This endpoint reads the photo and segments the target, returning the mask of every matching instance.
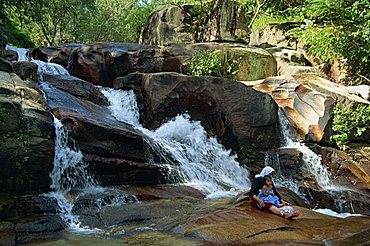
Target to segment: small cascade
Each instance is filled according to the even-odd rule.
[[[38,65],[38,74],[42,76],[42,74],[61,75],[69,75],[69,73],[64,67],[60,65],[55,63],[51,63],[45,62],[38,60],[32,60],[30,61]]]
[[[38,65],[38,74],[40,75],[44,74],[61,75],[69,75],[69,72],[62,66],[58,64],[54,63],[44,62],[40,60],[36,60],[32,59],[30,61]],[[27,55],[28,51],[27,49],[23,48],[16,48],[12,46],[6,45],[5,49],[8,50],[12,50],[17,52],[18,56],[18,61],[28,61],[30,60]]]
[[[50,173],[51,183],[51,189],[56,192],[60,193],[64,195],[73,189],[77,188],[82,189],[95,185],[96,183],[91,176],[87,173],[86,169],[86,165],[82,160],[82,153],[77,148],[74,142],[68,138],[68,131],[56,117],[54,117],[55,133],[56,131],[55,145],[54,166],[52,172]]]
[[[66,197],[71,190],[78,189],[80,190],[92,188],[96,183],[90,174],[89,175],[86,169],[86,165],[82,160],[82,153],[78,149],[73,141],[68,138],[68,131],[57,118],[53,116],[54,118],[55,131],[56,135],[55,140],[55,151],[53,165],[53,169],[50,174],[51,182],[50,188],[53,191],[49,193],[49,196],[55,198],[58,204],[59,215],[68,226],[71,231],[85,233],[95,233],[99,231],[95,230],[92,230],[87,227],[82,227],[78,217],[73,214],[72,212],[74,205],[73,200],[67,200]]]
[[[87,170],[87,165],[83,160],[83,156],[75,141],[69,137],[68,130],[53,114],[55,130],[55,143],[53,168],[50,174],[51,182],[50,188],[53,191],[46,195],[55,199],[58,204],[59,215],[68,226],[68,229],[72,232],[81,234],[98,233],[102,233],[101,229],[92,229],[87,226],[83,226],[79,219],[79,216],[75,215],[76,204],[80,203],[80,200],[89,200],[88,205],[93,207],[118,206],[128,202],[136,202],[137,198],[122,191],[117,189],[105,188],[99,186],[92,176]],[[32,61],[38,64],[39,86],[44,95],[45,99],[51,108],[61,106],[50,100],[50,96],[53,97],[53,93],[56,93],[57,89],[43,81],[43,74],[58,75],[64,75],[69,76],[68,71],[58,64],[48,63],[36,60]],[[60,105],[67,106],[75,106],[72,98],[68,98],[69,94],[65,92],[65,101]],[[80,104],[78,110],[82,112],[85,110]]]
[[[287,148],[298,149],[303,155],[303,160],[305,164],[304,168],[305,168],[307,172],[312,173],[317,183],[321,188],[326,189],[330,187],[331,183],[328,171],[326,167],[322,165],[321,161],[321,157],[315,153],[306,146],[298,141],[300,140],[295,140],[294,135],[290,127],[289,123],[284,114],[280,109],[278,112],[279,121],[281,129],[282,137],[282,142],[283,148]]]
[[[274,175],[274,182],[277,186],[284,187],[292,191],[300,196],[301,198],[305,200],[305,198],[303,194],[299,191],[299,188],[297,182],[293,181],[293,178],[288,177],[287,175],[283,175],[283,171],[281,165],[278,152],[274,154],[266,152],[265,157],[265,166],[273,166],[276,172],[276,175]]]
[[[7,50],[12,50],[17,52],[18,56],[18,61],[28,61],[29,59],[27,55],[28,50],[24,48],[16,48],[12,46],[8,45],[6,45],[5,48]]]
[[[102,93],[107,97],[111,105],[110,108],[112,114],[117,120],[132,124],[132,125],[155,141],[150,147],[154,149],[163,149],[166,153],[170,153],[173,159],[180,163],[180,168],[185,179],[185,183],[202,191],[206,194],[208,198],[213,198],[237,194],[236,190],[245,190],[250,186],[249,177],[249,172],[245,169],[239,166],[235,156],[230,155],[230,151],[224,149],[222,145],[218,143],[216,138],[208,138],[206,132],[199,122],[192,122],[187,114],[178,116],[163,125],[155,131],[151,131],[142,127],[139,123],[139,113],[136,103],[136,98],[133,91],[126,91],[101,88]]]
[[[185,114],[176,117],[170,121],[164,124],[154,132],[150,136],[172,155],[180,164],[181,169],[187,178],[186,184],[194,187],[202,191],[207,194],[207,198],[214,198],[237,194],[236,190],[245,190],[250,186],[249,177],[249,173],[246,169],[242,168],[236,160],[236,156],[232,156],[230,150],[226,150],[222,145],[218,143],[216,138],[208,137],[204,129],[201,125],[199,121],[194,122],[190,120],[189,115]]]
[[[100,91],[102,92],[104,96],[108,98],[110,104],[109,108],[114,118],[115,118],[119,121],[127,123],[135,127],[140,127],[139,118],[139,112],[135,93],[131,90],[129,91],[120,90],[116,90],[109,88],[99,87]]]
[[[315,153],[306,146],[300,143],[298,139],[294,139],[294,134],[291,129],[289,123],[284,114],[280,109],[279,112],[279,120],[281,128],[282,138],[282,143],[283,147],[280,149],[295,149],[299,150],[302,154],[303,160],[305,166],[301,167],[307,172],[313,174],[316,181],[322,190],[320,191],[327,194],[329,199],[331,199],[333,203],[331,206],[336,212],[331,211],[334,213],[338,212],[341,213],[355,213],[351,197],[352,192],[354,192],[349,189],[344,187],[339,187],[332,184],[328,171],[326,167],[322,165],[321,161],[321,157]],[[286,186],[286,181],[282,180],[281,182],[285,187],[292,188],[292,190],[296,192],[296,194],[301,195],[301,193],[297,191],[296,185]],[[305,198],[301,196],[306,202],[313,199],[313,197]],[[341,214],[337,214],[337,216],[346,216]],[[328,209],[324,209],[324,211],[329,211]],[[295,183],[294,180],[290,182]]]

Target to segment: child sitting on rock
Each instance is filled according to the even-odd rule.
[[[263,202],[271,204],[279,208],[280,207],[279,198],[279,197],[274,195],[273,187],[272,184],[272,180],[270,176],[265,176],[263,179],[264,186],[263,184],[262,189],[259,190],[258,198],[262,200]]]
[[[294,217],[298,216],[298,215],[297,211],[296,213],[293,208],[284,204],[279,203],[279,197],[274,195],[274,193],[272,183],[272,179],[270,176],[266,176],[262,179],[264,184],[260,190],[258,196],[258,198],[262,200],[263,202],[271,204],[275,207],[280,208],[280,212],[282,217],[286,217],[285,214],[291,213],[293,214],[289,217]],[[260,207],[259,203],[258,206]]]

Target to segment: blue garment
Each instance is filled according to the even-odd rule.
[[[266,192],[267,196],[264,196],[262,192],[262,189],[259,190],[258,198],[262,200],[263,202],[271,204],[277,207],[279,207],[279,197],[274,195],[273,190],[266,190]]]

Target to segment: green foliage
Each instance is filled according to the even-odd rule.
[[[307,46],[308,53],[326,61],[331,61],[337,58],[343,58],[351,64],[352,74],[358,74],[366,76],[370,75],[370,23],[370,2],[362,0],[359,1],[351,0],[326,1],[322,0],[306,0],[302,9],[307,19],[311,20],[312,24],[292,32],[297,38]],[[366,79],[360,82],[366,83]]]
[[[243,57],[239,56],[235,57],[227,51],[214,51],[202,50],[193,54],[190,61],[188,65],[188,74],[198,76],[215,76],[233,79],[239,71],[240,65],[243,61]]]
[[[8,38],[8,43],[14,46],[27,48],[30,47],[34,47],[34,43],[31,40],[30,33],[28,30],[24,29],[21,21],[19,18],[19,14],[16,7],[18,5],[22,5],[22,1],[18,0],[0,0],[0,25],[6,29],[6,34]]]
[[[6,117],[8,114],[7,110],[1,106],[0,107],[0,122],[4,122],[6,118]]]
[[[262,14],[260,17],[255,20],[252,26],[253,29],[260,29],[269,24],[279,24],[287,22],[299,22],[303,21],[303,16],[281,16],[265,14]]]
[[[31,37],[29,32],[25,30],[21,30],[14,25],[9,19],[0,19],[0,26],[2,26],[6,29],[7,33],[6,34],[8,38],[8,42],[7,43],[11,45],[16,47],[20,47],[31,48],[35,46],[36,45],[32,42]]]
[[[338,57],[341,52],[340,37],[341,39],[340,31],[335,27],[331,26],[319,28],[311,26],[304,29],[298,28],[293,29],[289,33],[291,36],[296,37],[308,47],[308,54],[309,54],[322,59],[325,61],[329,61],[333,59]]]
[[[195,53],[192,55],[189,65],[189,71],[188,71],[190,75],[201,76],[221,76],[222,74],[222,70],[221,72],[222,67],[220,53],[218,52],[210,52],[206,50],[201,50]]]
[[[215,5],[213,0],[48,0],[0,0],[0,24],[8,30],[9,43],[19,47],[30,47],[35,45],[55,45],[70,42],[89,43],[103,41],[132,42],[138,42],[141,31],[148,16],[158,8],[170,5],[193,4],[186,18],[189,18],[188,31],[194,34],[194,41],[201,42],[205,40],[206,26]],[[366,77],[370,78],[370,0],[339,0],[335,1],[317,0],[236,0],[245,7],[249,21],[246,25],[253,21],[252,28],[260,28],[267,24],[277,24],[285,22],[300,22],[306,19],[310,24],[291,31],[290,35],[305,44],[308,53],[325,61],[331,61],[338,58],[348,61],[352,66],[351,73],[365,79],[359,82],[370,84]]]
[[[164,0],[88,0],[51,0],[47,1],[41,0],[2,0],[0,3],[2,20],[6,18],[11,25],[5,25],[5,20],[0,23],[18,38],[20,37],[18,30],[27,30],[24,35],[33,41],[29,44],[25,45],[12,39],[8,42],[17,46],[28,47],[34,43],[37,45],[56,45],[69,42],[76,42],[87,43],[103,41],[132,42],[137,42],[139,38],[141,30],[148,16],[157,8],[163,5]]]
[[[370,126],[370,105],[360,104],[351,104],[337,103],[333,110],[334,117],[333,118],[333,134],[330,139],[336,143],[341,149],[345,149],[349,138],[351,136],[360,137]]]

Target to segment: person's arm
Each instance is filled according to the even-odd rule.
[[[272,184],[275,197],[276,195],[279,199],[279,203],[282,204],[279,206],[283,206],[288,205],[290,204],[288,203],[282,199],[282,198],[278,192],[277,191],[273,183]]]
[[[259,203],[260,206],[263,207],[265,206],[264,200],[263,202],[260,198],[259,199],[257,195],[254,195],[250,198],[254,199],[257,203]]]
[[[250,198],[255,200],[256,202],[260,204],[261,207],[264,207],[265,205],[265,204],[262,200],[258,198],[259,190],[260,189],[261,189],[263,185],[263,181],[261,177],[257,177],[252,184],[251,189],[249,194]]]
[[[262,181],[263,180],[259,177],[255,179],[252,184],[249,195],[251,199],[252,198],[255,196],[257,197],[259,193],[259,189],[261,189],[263,185]]]
[[[276,195],[279,199],[279,202],[281,203],[285,203],[284,202],[281,197],[279,193],[277,191],[275,187],[274,183],[272,183],[272,186],[275,197]]]
[[[266,193],[267,187],[265,184],[262,188],[262,195],[264,196],[268,196],[267,191]]]

